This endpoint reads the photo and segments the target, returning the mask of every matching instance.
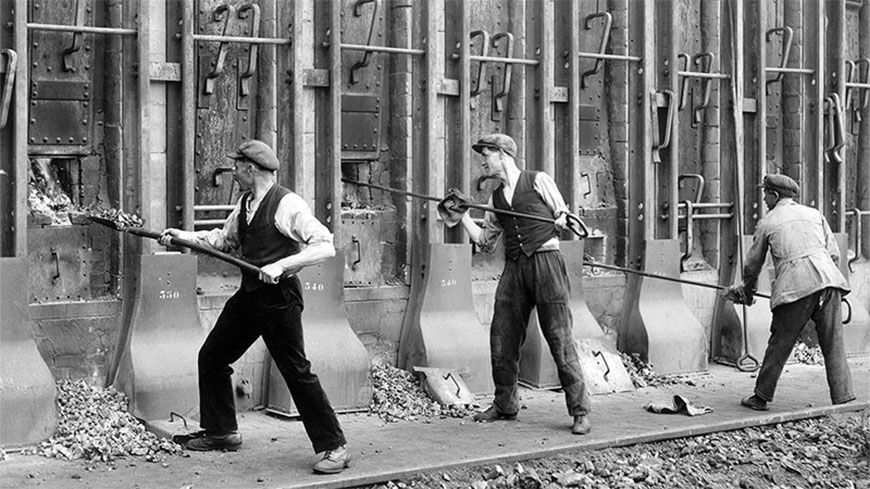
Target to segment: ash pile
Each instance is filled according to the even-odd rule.
[[[58,428],[56,434],[34,448],[26,449],[24,453],[71,460],[83,459],[91,461],[111,462],[117,458],[130,456],[143,457],[150,462],[160,462],[168,456],[181,454],[182,449],[180,445],[147,431],[142,423],[128,412],[128,401],[125,395],[111,388],[95,387],[82,380],[62,380],[57,382],[58,392]]]
[[[373,397],[370,407],[370,413],[378,416],[387,422],[411,421],[428,422],[434,419],[453,418],[462,418],[474,414],[476,405],[442,405],[431,397],[425,390],[419,377],[410,372],[387,365],[373,365],[372,370]]]

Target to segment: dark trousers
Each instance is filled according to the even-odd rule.
[[[266,285],[250,293],[242,288],[228,300],[216,323],[199,352],[198,361],[198,373],[202,428],[210,432],[222,433],[238,429],[231,377],[233,370],[230,365],[238,360],[261,335],[270,354],[287,385],[307,433],[316,452],[333,449],[345,444],[345,439],[336,415],[330,404],[317,376],[310,371],[310,363],[305,355],[301,317],[303,303],[298,278],[292,277],[276,285]]]
[[[495,388],[494,405],[499,412],[506,414],[516,413],[519,408],[517,387],[521,346],[524,342],[531,311],[536,307],[542,333],[547,342],[556,365],[562,388],[565,393],[568,412],[572,416],[588,414],[591,404],[580,366],[576,343],[573,337],[572,315],[568,305],[570,287],[563,257],[559,250],[536,252],[530,258],[522,254],[516,261],[506,260],[505,267],[497,288],[490,337],[492,371]]]
[[[852,390],[850,371],[847,362],[844,343],[841,310],[841,290],[834,288],[826,288],[797,301],[779,306],[774,309],[770,336],[756,383],[755,394],[760,398],[768,402],[772,401],[778,380],[798,338],[809,319],[814,321],[819,343],[823,354],[831,400],[835,405],[856,399]]]

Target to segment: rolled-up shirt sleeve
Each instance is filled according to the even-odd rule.
[[[555,218],[559,217],[564,213],[566,214],[570,212],[569,208],[565,202],[553,178],[549,174],[542,172],[538,172],[534,184],[535,191],[540,194],[545,203],[551,210]]]
[[[240,215],[240,207],[243,197],[239,200],[222,227],[202,231],[188,232],[181,235],[180,238],[189,240],[201,245],[205,245],[218,250],[226,252],[231,252],[239,249],[238,228],[238,223]]]
[[[334,236],[314,215],[306,202],[298,194],[288,193],[280,201],[275,214],[275,225],[281,233],[303,244],[311,246],[317,245],[334,247]]]

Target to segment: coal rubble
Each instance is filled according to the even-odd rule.
[[[698,375],[661,375],[655,372],[652,364],[647,363],[642,360],[639,354],[620,352],[621,358],[635,388],[654,387],[673,385],[696,385],[695,379]]]
[[[57,383],[58,391],[58,428],[56,434],[29,451],[47,457],[72,460],[79,459],[108,462],[118,457],[131,456],[141,456],[150,462],[158,462],[167,455],[173,455],[182,453],[181,446],[145,430],[144,424],[126,411],[128,403],[125,395],[110,388],[95,387],[82,380],[62,380]]]
[[[373,489],[471,488],[476,489],[530,489],[591,488],[598,489],[641,488],[718,488],[762,489],[833,488],[870,489],[870,410],[819,418],[632,446],[580,451],[509,465],[490,465],[422,475],[412,479],[393,481],[369,487]]]
[[[373,365],[372,370],[373,397],[370,407],[370,412],[377,415],[387,422],[410,421],[426,421],[436,418],[444,418],[449,417],[462,418],[471,414],[471,408],[460,406],[443,406],[431,398],[425,391],[418,378],[413,374],[407,371],[386,365]]]

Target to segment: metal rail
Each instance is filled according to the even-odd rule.
[[[116,28],[67,25],[34,23],[27,23],[26,25],[29,30],[64,32],[97,34],[122,35],[137,36],[139,32],[135,29]]]

